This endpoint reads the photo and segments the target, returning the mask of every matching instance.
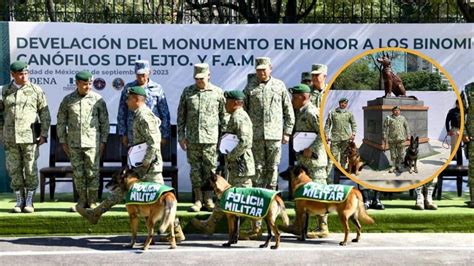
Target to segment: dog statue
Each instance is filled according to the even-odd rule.
[[[174,225],[177,209],[177,200],[172,188],[158,183],[148,182],[141,182],[134,171],[124,168],[119,175],[115,175],[114,178],[105,186],[110,190],[121,189],[123,194],[127,194],[126,199],[126,208],[130,219],[131,235],[131,242],[129,246],[132,249],[135,245],[137,236],[139,217],[145,217],[146,225],[148,234],[144,244],[143,250],[147,250],[154,242],[153,238],[155,222],[162,221],[159,230],[160,234],[170,231],[170,235],[168,239],[170,244],[170,249],[176,249],[176,242],[174,230]]]
[[[344,233],[344,240],[339,243],[342,247],[347,244],[349,232],[349,218],[356,227],[357,237],[351,242],[359,242],[361,233],[361,226],[359,219],[368,224],[373,224],[374,220],[366,213],[361,192],[352,186],[334,185],[326,185],[312,182],[311,178],[307,174],[306,168],[302,166],[295,166],[280,174],[284,180],[290,180],[295,198],[295,204],[296,218],[295,223],[297,232],[300,232],[299,240],[305,241],[308,228],[308,221],[309,215],[318,215],[325,214],[332,211],[337,213],[342,224]],[[327,198],[322,195],[326,194]]]
[[[393,73],[391,66],[391,61],[388,55],[388,54],[383,53],[383,57],[377,58],[377,62],[379,62],[382,66],[382,77],[384,82],[385,96],[383,97],[390,97],[392,93],[393,92],[395,96],[406,96],[406,91],[402,81],[395,73]]]
[[[417,166],[418,153],[420,151],[418,150],[419,144],[419,137],[413,138],[415,137],[411,136],[410,141],[410,145],[407,147],[406,152],[404,159],[404,163],[405,167],[408,167],[410,175],[412,172],[418,173]]]
[[[277,191],[260,188],[232,188],[230,184],[220,175],[213,173],[211,178],[210,183],[217,197],[220,201],[220,205],[227,217],[229,238],[227,243],[222,246],[229,247],[233,244],[237,244],[238,240],[240,225],[240,217],[243,216],[256,220],[264,218],[267,225],[268,236],[264,244],[260,245],[260,249],[268,247],[273,233],[275,236],[275,245],[270,249],[278,249],[280,242],[280,233],[276,225],[275,220],[280,215],[284,224],[288,227],[289,220],[283,200]],[[274,196],[269,199],[254,195],[261,195],[261,193],[270,193]],[[252,191],[252,194],[244,195],[242,190]],[[269,207],[265,210],[264,205]]]
[[[354,141],[350,141],[348,146],[344,152],[345,158],[347,158],[348,163],[348,167],[347,172],[351,174],[359,175],[360,170],[362,169],[365,164],[364,163],[361,159],[357,146]]]

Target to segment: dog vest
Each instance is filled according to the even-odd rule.
[[[347,199],[349,192],[352,190],[353,186],[330,184],[332,185],[327,185],[319,183],[314,182],[310,182],[305,184],[298,187],[294,194],[294,200],[308,200],[324,202],[329,202],[327,203],[336,202],[343,202]]]
[[[266,216],[271,202],[275,196],[281,192],[272,190],[260,188],[238,188],[234,187],[226,190],[223,194],[220,201],[220,206],[223,211],[227,213],[235,214],[241,216],[245,216],[255,218],[261,218]]]
[[[175,190],[171,187],[154,182],[136,182],[128,191],[126,195],[125,200],[126,204],[146,204],[155,203],[161,196],[165,192],[173,191]]]

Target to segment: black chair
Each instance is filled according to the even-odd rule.
[[[100,200],[102,197],[104,187],[104,183],[110,180],[113,174],[121,170],[126,165],[126,154],[121,141],[121,137],[118,133],[116,129],[117,126],[115,124],[111,124],[111,133],[109,133],[108,138],[105,149],[100,161],[99,180],[99,185],[98,196]]]
[[[161,145],[161,149],[163,164],[163,170],[162,174],[165,182],[171,182],[172,186],[175,190],[176,196],[178,199],[178,177],[177,154],[177,147],[178,143],[177,138],[177,125],[171,125],[171,138],[166,143]]]

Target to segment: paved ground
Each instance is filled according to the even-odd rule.
[[[232,248],[224,248],[220,246],[225,241],[226,235],[219,235],[211,237],[199,235],[188,235],[188,240],[180,244],[176,250],[169,250],[167,244],[159,243],[146,252],[136,249],[132,250],[124,247],[129,241],[128,236],[96,236],[60,237],[0,238],[0,259],[3,265],[49,265],[88,264],[101,265],[105,264],[122,265],[155,264],[172,265],[195,264],[208,265],[263,265],[277,264],[306,265],[313,264],[348,265],[443,265],[447,264],[460,265],[471,265],[474,258],[474,234],[459,233],[451,234],[432,234],[428,233],[418,234],[362,234],[361,243],[350,243],[344,247],[337,245],[342,238],[342,234],[333,234],[330,238],[323,240],[310,240],[304,243],[296,241],[295,238],[285,235],[281,246],[279,250],[262,249],[258,248],[260,241],[241,241]],[[140,241],[145,239],[141,236]]]

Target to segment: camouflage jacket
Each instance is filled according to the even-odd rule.
[[[280,80],[271,77],[269,81],[265,83],[260,83],[257,79],[253,79],[246,87],[243,92],[246,96],[245,103],[245,109],[249,115],[253,125],[254,140],[281,140],[283,134],[287,135],[291,135],[294,124],[294,115],[291,102],[285,84]]]
[[[468,107],[466,111],[465,127],[465,131],[464,135],[466,135],[474,138],[474,87],[470,87],[465,89],[464,94],[465,92]]]
[[[327,154],[323,145],[320,133],[319,109],[310,102],[299,110],[295,110],[295,121],[294,132],[315,132],[317,136],[314,142],[309,147],[316,156],[316,158],[307,158],[298,153],[297,157],[298,161],[306,165],[310,165],[316,167],[323,166],[327,166]]]
[[[152,163],[158,166],[160,173],[162,170],[163,163],[161,153],[161,135],[159,130],[161,121],[153,113],[148,107],[144,105],[136,110],[135,109],[134,114],[133,131],[134,139],[133,146],[142,143],[147,143],[147,148],[143,162],[145,164],[150,164]]]
[[[170,115],[167,102],[164,91],[161,85],[155,82],[150,79],[145,87],[145,92],[147,93],[146,104],[161,121],[160,131],[164,139],[170,139]],[[122,91],[121,94],[118,110],[117,121],[118,131],[119,135],[123,136],[127,135],[128,137],[129,143],[133,143],[133,111],[129,110],[126,102],[128,95],[128,89],[134,86],[138,86],[137,81],[134,81],[127,84]]]
[[[226,155],[227,169],[232,176],[253,176],[255,173],[255,168],[253,155],[252,151],[253,135],[252,123],[248,115],[243,108],[238,108],[235,112],[231,114],[229,122],[227,125],[226,132],[237,135],[239,140],[238,144],[230,153]]]
[[[389,142],[397,142],[404,141],[409,135],[410,137],[410,132],[407,120],[404,116],[400,115],[398,117],[393,115],[390,115],[385,118],[383,128],[383,138]]]
[[[310,96],[311,101],[315,107],[320,108],[321,108],[321,105],[322,97],[324,93],[324,91],[327,86],[327,84],[325,84],[325,85],[321,91],[318,90],[313,87],[311,87],[311,91]]]
[[[333,141],[345,141],[350,139],[351,135],[356,133],[357,126],[353,114],[349,111],[345,109],[340,109],[339,107],[330,112],[327,118],[325,126],[325,131],[326,137]]]
[[[208,144],[213,144],[218,143],[218,140],[220,127],[224,125],[225,109],[225,100],[222,89],[210,83],[209,83],[207,88],[203,90],[199,90],[195,85],[190,85],[183,90],[178,107],[178,115],[177,119],[178,137],[180,141],[184,139],[191,143]]]
[[[81,96],[77,90],[65,96],[60,105],[57,117],[57,132],[60,143],[65,143],[74,148],[81,148],[98,147],[99,143],[106,143],[109,132],[109,122],[108,113],[105,101],[98,93],[91,91],[86,96]]]
[[[47,138],[51,120],[49,109],[45,95],[42,89],[38,86],[29,82],[20,88],[18,88],[11,82],[10,84],[6,85],[2,88],[2,97],[4,106],[3,115],[3,127],[4,143],[12,144],[35,143],[38,136],[34,136],[34,123],[39,119],[41,126],[40,135]]]

